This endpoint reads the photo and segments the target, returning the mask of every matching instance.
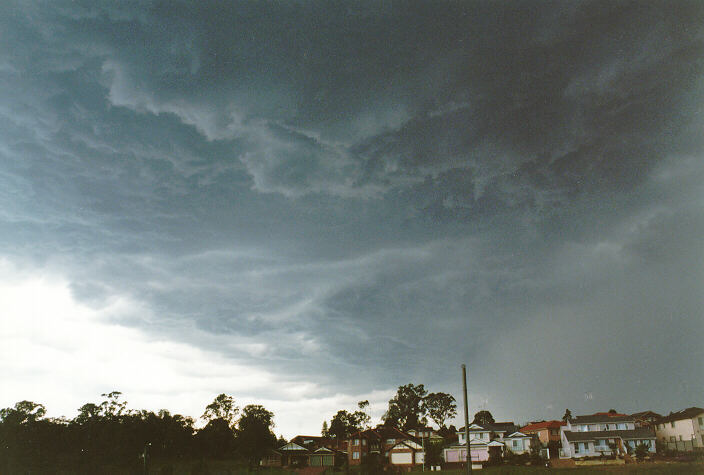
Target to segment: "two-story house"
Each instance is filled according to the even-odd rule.
[[[704,447],[704,409],[697,407],[691,407],[681,411],[675,412],[659,419],[655,425],[656,437],[661,441],[667,444],[668,448],[679,450],[691,451],[697,448]]]
[[[389,452],[396,444],[405,440],[411,440],[415,438],[396,428],[380,425],[373,429],[369,429],[355,433],[347,439],[347,446],[348,462],[350,466],[355,465],[360,465],[365,457],[372,456],[377,456],[384,465],[389,462]]]
[[[560,428],[567,423],[562,421],[552,420],[550,421],[544,421],[532,423],[525,426],[520,429],[520,432],[530,435],[534,435],[537,436],[539,441],[546,447],[550,441],[560,442]]]
[[[618,454],[624,454],[642,444],[648,447],[649,452],[655,453],[655,433],[649,428],[635,428],[635,419],[631,416],[618,414],[598,413],[593,415],[577,416],[567,421],[565,425],[560,427],[562,447],[560,454],[561,458],[575,458],[592,457],[602,455],[610,455],[614,452]]]
[[[498,450],[503,456],[507,448],[515,453],[523,453],[529,451],[531,436],[518,432],[517,427],[513,422],[500,422],[491,424],[472,424],[468,427],[469,435],[470,456],[473,463],[487,462],[489,458],[490,450]],[[443,454],[446,463],[464,463],[467,459],[467,443],[464,426],[457,431],[458,442],[444,449]]]

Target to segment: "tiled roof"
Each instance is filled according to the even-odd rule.
[[[553,420],[551,421],[544,421],[530,424],[525,426],[520,429],[522,432],[529,431],[536,431],[544,429],[558,429],[562,426],[566,425],[566,423],[562,421]]]
[[[470,424],[470,432],[481,432],[481,430],[472,429],[472,425],[482,427],[483,431],[502,432],[513,432],[517,430],[517,426],[512,422],[499,422],[491,424]],[[462,427],[456,431],[462,434],[464,431],[464,427]]]
[[[599,439],[615,438],[619,438],[627,440],[636,439],[654,439],[655,435],[653,431],[647,428],[639,428],[632,430],[622,430],[600,431],[581,432],[565,431],[564,434],[568,441],[587,441]]]
[[[598,414],[577,416],[573,417],[570,421],[572,424],[597,423],[602,422],[606,423],[623,422],[627,421],[632,422],[634,421],[634,417],[626,415],[610,415],[607,413],[596,413]]]
[[[641,411],[643,412],[639,412],[632,414],[631,415],[631,416],[637,419],[644,418],[660,418],[663,416],[659,414],[652,411]]]
[[[704,409],[697,407],[691,407],[681,411],[675,412],[661,418],[658,422],[663,423],[681,420],[691,419],[704,413]]]

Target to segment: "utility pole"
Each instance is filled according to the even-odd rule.
[[[472,468],[471,451],[469,437],[469,425],[468,402],[467,388],[466,369],[466,365],[462,364],[463,393],[464,399],[464,415],[465,429],[466,451],[466,473],[469,474],[472,472]]]

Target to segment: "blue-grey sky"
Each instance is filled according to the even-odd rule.
[[[278,434],[314,433],[339,409],[353,409],[357,400],[370,399],[376,421],[397,386],[411,382],[460,397],[460,363],[470,367],[470,410],[489,409],[497,419],[523,421],[604,410],[665,412],[701,403],[704,318],[704,4],[700,2],[185,2],[5,1],[0,8],[0,318],[0,407],[28,398],[46,404],[51,415],[75,416],[77,407],[115,388],[134,406],[199,415],[216,394],[226,391],[240,403],[259,402],[275,412]]]

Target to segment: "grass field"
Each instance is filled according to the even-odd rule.
[[[553,468],[522,466],[509,466],[489,467],[472,472],[478,475],[522,474],[599,473],[660,474],[677,474],[704,473],[704,460],[695,462],[672,462],[638,463],[622,465],[612,465],[565,468]],[[241,466],[235,466],[232,462],[222,461],[208,461],[206,470],[201,471],[189,464],[172,466],[172,470],[163,473],[158,466],[153,468],[149,471],[150,475],[160,475],[167,472],[173,475],[192,475],[197,474],[220,475],[242,475],[249,474],[270,475],[296,475],[296,471],[281,469],[265,469],[249,472]],[[465,475],[464,470],[445,470],[437,472],[427,472],[428,474],[447,475]],[[328,470],[327,474],[345,475],[346,471],[333,472]],[[349,475],[365,475],[357,470],[352,470]],[[389,475],[394,472],[381,472]],[[116,475],[123,472],[113,472]]]
[[[644,463],[621,465],[612,465],[566,468],[523,467],[513,466],[489,467],[473,472],[481,475],[490,474],[519,474],[548,473],[552,474],[561,473],[604,473],[663,474],[677,474],[704,473],[704,462],[683,463],[679,462],[671,463]],[[460,470],[431,472],[436,474],[457,475],[463,475],[467,472]]]

